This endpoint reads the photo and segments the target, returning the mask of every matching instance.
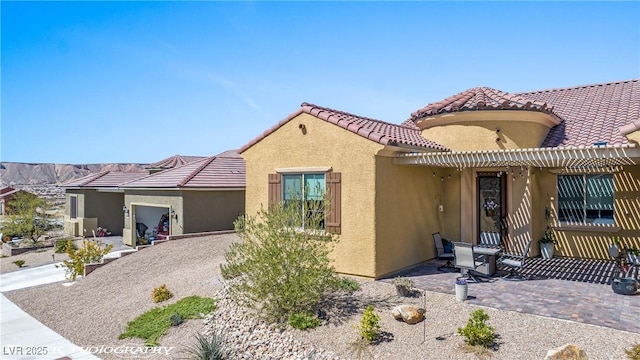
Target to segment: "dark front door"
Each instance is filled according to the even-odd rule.
[[[477,239],[479,244],[503,245],[503,236],[506,232],[506,191],[506,176],[503,172],[490,173],[479,173],[477,179],[477,188],[478,200],[477,198],[478,214],[478,230]]]

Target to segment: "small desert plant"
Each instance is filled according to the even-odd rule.
[[[359,329],[361,337],[371,343],[372,342],[378,339],[380,332],[380,327],[379,323],[380,319],[379,315],[374,312],[374,306],[368,305],[363,314],[359,327],[356,327]]]
[[[297,329],[302,330],[318,327],[321,323],[320,319],[316,315],[305,312],[299,312],[293,314],[289,316],[288,321],[289,325]]]
[[[357,339],[349,344],[349,350],[353,356],[357,359],[369,359],[373,358],[373,354],[371,353],[370,348],[371,342],[366,339],[360,336]]]
[[[167,288],[165,284],[162,285],[153,289],[152,293],[152,297],[153,301],[157,303],[160,302],[165,301],[173,297],[173,295],[171,291]]]
[[[25,263],[25,260],[20,259],[12,262],[14,263],[12,264],[15,264],[18,268],[22,268]]]
[[[405,287],[410,289],[414,287],[414,282],[410,279],[405,277],[399,276],[395,278],[393,282],[395,286],[400,286]]]
[[[360,286],[359,286],[358,282],[352,279],[344,277],[340,277],[337,281],[337,283],[336,288],[342,291],[352,293],[358,290],[359,290]]]
[[[74,281],[79,276],[84,274],[84,268],[85,264],[100,262],[104,256],[110,252],[113,246],[111,243],[103,249],[101,240],[96,242],[85,239],[84,238],[82,247],[78,249],[75,249],[71,242],[67,242],[65,249],[65,253],[69,256],[69,260],[63,261],[62,265],[65,269],[67,279]]]
[[[56,253],[65,253],[67,247],[71,247],[72,249],[77,250],[77,246],[75,245],[71,239],[62,239],[55,242],[54,251]]]
[[[222,360],[224,352],[223,344],[220,338],[214,334],[207,336],[197,333],[195,337],[196,339],[195,343],[186,349],[186,351],[190,356],[191,359],[198,360]]]
[[[635,343],[632,347],[631,349],[626,349],[624,350],[626,355],[628,359],[633,360],[640,360],[640,343]]]
[[[171,326],[173,327],[178,326],[184,322],[184,319],[182,315],[178,313],[173,313],[170,318]]]
[[[485,313],[483,309],[477,309],[471,313],[468,323],[464,328],[457,328],[458,333],[466,338],[466,343],[472,346],[479,345],[486,348],[492,345],[494,342],[495,337],[494,328],[485,323],[489,319],[489,315]]]

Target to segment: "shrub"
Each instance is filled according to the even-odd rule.
[[[61,239],[55,242],[54,251],[56,253],[65,253],[67,247],[71,247],[72,249],[77,250],[77,246],[75,245],[71,239]]]
[[[471,313],[469,321],[464,328],[457,328],[458,333],[466,338],[467,344],[474,346],[479,345],[486,348],[490,346],[494,343],[495,335],[493,327],[487,325],[486,322],[489,318],[489,315],[485,313],[483,309],[477,309]]]
[[[7,206],[6,210],[8,215],[7,219],[3,224],[3,233],[22,237],[26,239],[30,239],[35,245],[38,245],[38,239],[52,228],[48,211],[51,208],[46,200],[28,192],[18,192],[17,194]]]
[[[336,288],[339,290],[347,292],[352,293],[358,290],[359,290],[360,286],[359,286],[358,282],[352,279],[344,277],[340,277],[337,281]]]
[[[152,346],[157,346],[159,338],[166,333],[171,326],[171,316],[176,313],[181,315],[185,319],[194,319],[201,318],[215,309],[215,303],[213,299],[196,296],[190,296],[170,305],[161,307],[157,307],[144,313],[128,323],[125,332],[119,335],[119,339],[135,337],[140,338],[145,340],[145,345]]]
[[[411,279],[404,277],[399,276],[395,278],[394,278],[393,282],[396,287],[403,287],[408,289],[412,289],[414,287],[414,283]]]
[[[640,360],[640,343],[635,343],[632,347],[631,349],[624,349],[625,353],[630,360]]]
[[[262,208],[255,216],[246,215],[235,222],[235,227],[243,242],[233,243],[225,255],[226,264],[221,265],[222,276],[227,280],[234,279],[229,285],[230,295],[242,305],[259,310],[258,315],[270,322],[286,322],[291,314],[302,312],[312,313],[324,295],[335,289],[337,278],[329,256],[336,238],[322,229],[324,214],[322,208],[327,209],[328,201],[305,201],[310,218],[301,219],[299,202],[292,201],[293,206],[275,205],[266,210]]]
[[[171,326],[173,327],[178,326],[184,322],[184,319],[182,315],[178,313],[173,313],[170,318]]]
[[[12,263],[16,265],[18,268],[22,268],[25,263],[25,260],[20,259],[12,262]]]
[[[153,289],[152,294],[152,298],[155,303],[165,301],[173,297],[173,295],[171,291],[167,288],[165,284],[162,285]]]
[[[360,324],[358,328],[360,332],[361,337],[371,343],[372,342],[378,339],[380,332],[380,327],[379,323],[380,319],[379,315],[374,312],[374,306],[368,305],[363,314]]]
[[[349,350],[352,355],[357,359],[372,359],[373,355],[370,350],[371,342],[366,339],[360,336],[357,339],[349,344]]]
[[[198,360],[222,360],[224,353],[224,347],[220,338],[215,333],[207,336],[197,333],[195,337],[196,339],[196,343],[186,349],[186,353],[189,354],[191,359]]]
[[[84,268],[85,264],[100,262],[104,256],[112,249],[113,245],[111,243],[103,249],[101,240],[96,242],[84,239],[82,245],[79,249],[75,249],[71,242],[67,242],[67,246],[65,248],[65,253],[69,256],[69,260],[64,260],[61,266],[65,267],[66,278],[73,281],[79,276],[84,274]]]
[[[299,312],[290,315],[288,320],[288,324],[297,329],[302,330],[306,330],[306,329],[318,327],[321,323],[320,319],[313,314],[308,313],[304,312]]]

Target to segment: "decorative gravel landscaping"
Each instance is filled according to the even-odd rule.
[[[216,331],[226,335],[232,359],[292,359],[310,357],[317,359],[354,358],[349,346],[359,336],[354,326],[358,324],[367,305],[372,304],[380,317],[382,337],[378,344],[369,348],[372,357],[382,359],[475,359],[476,355],[462,351],[463,339],[456,330],[466,324],[470,313],[479,307],[463,302],[456,302],[453,294],[427,292],[425,297],[398,298],[393,284],[359,279],[361,289],[352,294],[344,293],[338,294],[323,305],[328,318],[321,326],[313,330],[301,331],[288,328],[284,330],[263,323],[226,298],[219,267],[224,260],[224,253],[231,243],[239,240],[235,234],[229,234],[171,241],[122,258],[96,270],[86,278],[81,278],[71,286],[63,286],[59,283],[5,293],[8,298],[33,316],[77,345],[86,346],[144,344],[144,340],[135,338],[118,340],[119,335],[125,332],[128,323],[153,308],[173,304],[186,297],[194,295],[216,299],[216,310],[204,319],[187,320],[179,326],[173,327],[158,341],[161,346],[177,347],[170,354],[170,358],[185,358],[184,349],[194,343],[196,332]],[[519,313],[484,308],[498,337],[492,359],[543,359],[549,349],[573,342],[585,351],[590,359],[625,359],[624,350],[640,340],[640,334]],[[426,309],[426,321],[413,325],[395,320],[389,311],[398,304],[412,304]],[[151,296],[153,289],[164,284],[175,296],[161,303],[154,303]],[[117,358],[112,355],[100,356],[106,359]]]

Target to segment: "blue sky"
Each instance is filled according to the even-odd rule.
[[[395,123],[403,122],[412,111],[474,86],[490,86],[510,93],[640,78],[640,2],[270,2],[1,2],[1,161],[75,163],[128,162],[151,163],[175,154],[209,156],[231,148],[237,149],[297,109],[305,101]]]

